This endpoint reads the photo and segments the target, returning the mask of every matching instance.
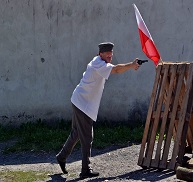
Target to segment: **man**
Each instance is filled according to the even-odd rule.
[[[99,172],[94,172],[90,166],[90,161],[89,159],[91,155],[91,150],[93,139],[93,121],[96,121],[101,98],[102,96],[104,85],[110,74],[117,73],[122,73],[128,70],[132,69],[136,70],[140,67],[137,63],[137,58],[132,62],[124,64],[119,64],[115,65],[111,64],[112,59],[113,55],[113,50],[114,44],[110,42],[105,42],[98,45],[99,47],[99,55],[93,58],[93,59],[87,66],[87,68],[83,75],[83,77],[80,82],[75,89],[72,95],[71,99],[73,112],[72,121],[72,129],[70,134],[67,140],[62,149],[56,156],[56,158],[64,174],[68,173],[65,168],[66,162],[67,157],[69,156],[77,142],[80,140],[82,153],[82,170],[80,174],[80,178],[82,179],[90,177],[95,177],[99,175]]]

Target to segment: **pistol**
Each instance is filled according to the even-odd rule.
[[[148,62],[148,60],[137,60],[137,62],[140,66],[141,65],[146,62]]]

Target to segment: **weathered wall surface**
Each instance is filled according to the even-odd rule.
[[[164,61],[188,61],[192,62],[193,53],[192,49],[193,45],[193,1],[189,0],[166,0],[162,1],[158,0],[96,0],[11,0],[0,0],[1,4],[0,9],[0,81],[0,123],[7,123],[9,122],[16,123],[20,122],[33,121],[39,118],[48,120],[61,119],[71,119],[71,107],[70,98],[73,90],[80,80],[88,62],[98,53],[98,43],[105,41],[111,41],[115,43],[113,64],[124,63],[132,60],[136,57],[147,59],[141,50],[141,48],[136,21],[132,4],[135,3],[138,7]],[[137,72],[132,70],[121,75],[112,75],[106,83],[99,113],[99,120],[127,121],[140,117],[146,117],[148,107],[155,75],[155,67],[151,61],[141,66]]]

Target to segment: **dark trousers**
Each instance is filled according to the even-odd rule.
[[[91,167],[89,166],[90,162],[89,158],[91,157],[91,150],[93,139],[93,120],[75,106],[72,104],[73,113],[72,120],[72,129],[70,134],[68,138],[61,151],[57,154],[57,158],[61,161],[66,161],[67,157],[69,156],[77,142],[80,140],[82,153],[82,172],[88,171],[87,170]]]

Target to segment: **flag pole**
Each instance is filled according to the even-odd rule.
[[[160,60],[162,64],[162,67],[164,63],[161,57],[160,56]]]

